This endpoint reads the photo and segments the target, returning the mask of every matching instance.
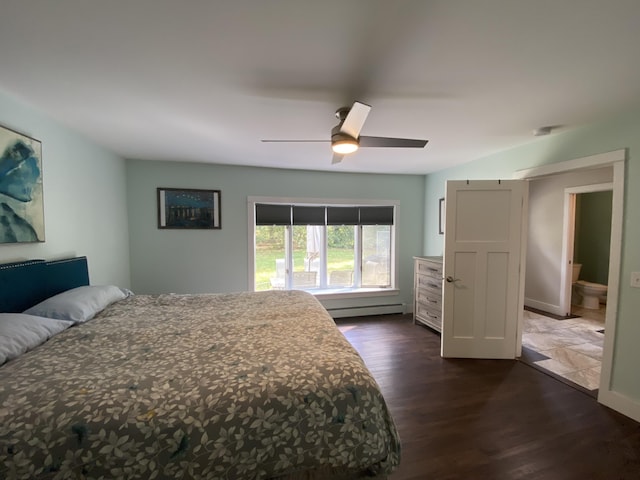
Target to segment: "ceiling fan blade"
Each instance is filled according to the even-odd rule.
[[[344,133],[354,138],[358,138],[361,130],[371,109],[371,106],[355,101],[340,128],[340,132]]]
[[[383,147],[406,148],[423,148],[427,144],[428,140],[397,138],[383,137],[361,136],[359,138],[359,143],[360,147]]]
[[[334,164],[341,163],[344,157],[344,155],[335,153],[334,152],[332,160],[332,164]]]
[[[261,142],[266,143],[328,143],[331,141],[329,140],[315,140],[293,139],[262,139]]]

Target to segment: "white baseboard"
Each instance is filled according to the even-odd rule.
[[[564,316],[566,312],[561,311],[560,305],[554,305],[539,301],[528,298],[525,298],[524,303],[525,306],[546,312],[561,316]]]
[[[396,304],[377,305],[367,306],[348,307],[334,308],[326,309],[333,318],[337,318],[374,315],[406,313],[406,304],[402,303]]]
[[[600,389],[598,396],[598,402],[624,415],[629,417],[638,422],[640,422],[640,403],[629,398],[617,392]]]

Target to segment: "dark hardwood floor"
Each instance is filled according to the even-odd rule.
[[[335,320],[339,328],[361,355],[379,383],[397,426],[402,442],[402,462],[389,480],[428,479],[595,479],[640,479],[640,424],[597,403],[595,399],[519,361],[444,359],[440,358],[440,337],[429,328],[413,325],[410,315],[386,315],[375,317],[363,317]]]

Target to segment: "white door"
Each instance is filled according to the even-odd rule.
[[[524,292],[524,210],[528,184],[521,180],[481,180],[477,181],[448,181],[446,185],[443,302],[442,357],[513,359],[519,355],[521,347],[520,331],[522,319]]]

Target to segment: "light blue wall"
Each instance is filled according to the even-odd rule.
[[[579,158],[620,149],[627,148],[622,255],[621,266],[620,293],[612,375],[612,390],[640,404],[640,384],[638,380],[637,367],[640,363],[640,324],[637,313],[640,309],[640,289],[630,288],[630,272],[640,270],[640,217],[635,206],[640,204],[640,119],[640,112],[597,124],[532,140],[529,144],[489,156],[464,165],[428,175],[425,179],[425,234],[424,255],[442,254],[442,236],[437,234],[437,204],[444,191],[444,182],[448,179],[468,179],[512,178],[513,173],[517,170]]]
[[[132,284],[135,292],[142,293],[175,292],[227,292],[248,290],[248,216],[247,197],[252,196],[311,198],[367,199],[400,200],[397,237],[399,242],[399,280],[400,296],[344,301],[322,301],[328,307],[394,303],[401,301],[410,306],[412,301],[412,256],[420,254],[422,249],[424,190],[424,177],[403,175],[363,175],[343,173],[317,172],[174,162],[127,161],[127,171]],[[221,189],[221,230],[182,231],[178,230],[157,230],[156,187]]]
[[[10,96],[0,92],[0,124],[42,141],[43,188],[44,192],[45,242],[29,244],[0,244],[0,263],[29,258],[42,258],[49,259],[77,255],[86,255],[89,260],[90,277],[93,284],[116,284],[125,287],[129,286],[129,247],[126,194],[125,161],[92,143]]]

